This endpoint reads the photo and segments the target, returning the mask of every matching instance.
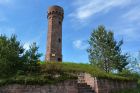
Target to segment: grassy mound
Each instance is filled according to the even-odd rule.
[[[119,75],[110,73],[106,73],[106,72],[94,66],[88,64],[78,63],[72,63],[66,62],[62,63],[48,63],[42,64],[42,66],[46,65],[46,68],[52,66],[50,65],[55,66],[51,68],[55,68],[55,67],[63,72],[70,73],[78,73],[82,72],[91,74],[93,77],[104,78],[114,79],[123,80],[135,80],[136,78],[131,76],[127,77],[123,77]]]
[[[11,77],[3,78],[0,79],[0,85],[13,84],[41,84],[39,85],[46,84],[52,84],[66,80],[73,79],[77,80],[77,74],[82,72],[83,73],[88,73],[92,75],[93,77],[104,78],[119,80],[135,80],[134,78],[126,77],[124,77],[109,73],[108,74],[103,71],[100,69],[96,67],[92,66],[88,64],[76,63],[71,63],[65,62],[61,63],[51,62],[52,63],[41,62],[39,67],[38,68],[37,66],[38,70],[37,72],[25,72],[19,73],[19,72],[15,75]]]

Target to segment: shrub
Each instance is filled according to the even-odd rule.
[[[1,76],[0,77],[5,77],[13,75],[16,73],[20,66],[21,65],[23,65],[22,60],[21,61],[22,57],[21,56],[24,51],[23,47],[20,43],[19,40],[18,42],[15,35],[13,35],[9,38],[3,35],[1,35],[0,38],[0,69],[1,67],[0,72]]]

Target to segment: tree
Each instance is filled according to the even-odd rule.
[[[89,41],[88,41],[90,46],[89,47],[87,50],[89,54],[89,59],[90,63],[96,65],[101,68],[107,72],[111,72],[109,71],[116,69],[120,71],[122,71],[123,68],[128,64],[127,59],[127,54],[122,55],[121,50],[121,46],[123,43],[122,39],[120,42],[115,41],[113,32],[111,31],[107,31],[104,26],[99,26],[96,30],[95,28],[91,34]]]
[[[137,55],[133,56],[135,55],[130,54],[130,56],[128,60],[129,62],[129,66],[128,64],[127,69],[131,71],[133,73],[139,73],[140,75],[140,50]]]
[[[37,71],[38,62],[41,60],[39,59],[42,55],[43,54],[39,53],[38,52],[39,47],[37,46],[35,42],[29,46],[29,50],[26,50],[25,54],[24,55],[24,63],[27,68],[26,70],[28,70],[30,72]]]
[[[40,47],[36,46],[36,43],[31,44],[29,50],[25,50],[21,44],[20,45],[20,41],[18,41],[16,36],[14,35],[13,35],[9,38],[4,35],[0,35],[0,75],[1,73],[0,77],[5,77],[23,73],[27,71],[29,72],[33,71],[37,71],[37,70],[39,59],[40,58],[42,54],[38,53],[38,48]]]
[[[0,35],[0,69],[1,67],[0,72],[1,76],[9,76],[15,74],[18,69],[19,69],[22,64],[21,59],[22,59],[22,55],[24,51],[23,47],[17,39],[15,35],[13,35],[9,38],[4,35]]]

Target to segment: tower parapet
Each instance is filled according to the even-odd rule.
[[[62,7],[58,6],[54,5],[56,6],[53,6],[49,7],[48,12],[48,16],[46,17],[51,18],[52,16],[56,16],[57,15],[58,16],[59,14],[60,18],[61,16],[63,20],[64,11]]]

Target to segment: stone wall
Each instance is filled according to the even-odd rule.
[[[121,89],[125,89],[136,88],[137,86],[137,82],[133,81],[125,81],[113,80],[105,79],[101,79],[94,77],[93,78],[90,74],[84,73],[80,73],[78,76],[78,83],[77,80],[69,80],[59,83],[52,85],[41,85],[43,86],[39,85],[17,85],[19,84],[8,85],[1,87],[0,88],[0,93],[109,93],[113,91],[117,91]]]
[[[73,80],[69,80],[67,81],[53,85],[41,85],[43,86],[37,85],[16,85],[18,84],[3,86],[4,87],[0,87],[0,93],[78,93],[77,82]]]
[[[85,73],[81,73],[79,76],[78,83],[87,83],[85,84],[90,85],[90,88],[91,86],[93,90],[97,93],[109,93],[114,91],[118,91],[122,89],[126,89],[135,88],[137,87],[137,82],[135,81],[125,81],[117,80],[105,79],[101,79],[94,77],[93,77],[89,74]]]
[[[114,80],[100,79],[97,80],[98,88],[98,93],[109,93],[114,91],[118,91],[122,89],[125,89],[136,88],[137,86],[136,82],[132,81],[127,82],[129,81],[121,81],[115,80],[117,81]],[[107,92],[104,92],[105,91]]]

